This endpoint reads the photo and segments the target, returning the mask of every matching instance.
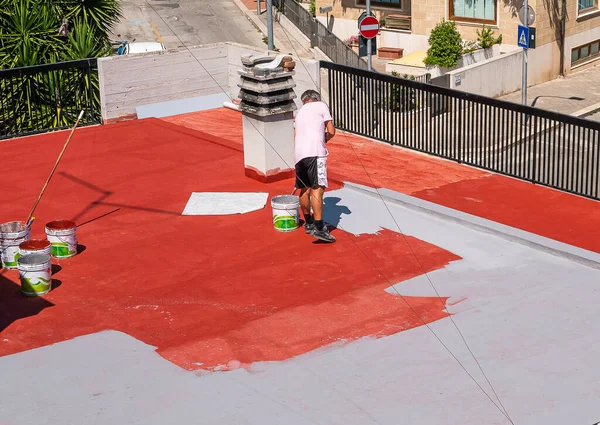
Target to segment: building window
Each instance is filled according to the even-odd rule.
[[[383,7],[400,9],[402,8],[402,4],[401,0],[372,0],[371,2],[371,6],[374,7]],[[357,0],[357,5],[362,6],[366,6],[366,1],[364,0]]]
[[[598,8],[598,0],[578,0],[578,12],[585,12],[593,10]]]
[[[600,58],[600,39],[595,41],[572,49],[571,58],[571,65],[572,67],[596,58]]]
[[[450,6],[450,19],[457,21],[489,23],[496,23],[496,6],[497,0],[449,0]]]

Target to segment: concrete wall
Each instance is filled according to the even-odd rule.
[[[112,56],[98,60],[102,113],[104,121],[134,114],[136,106],[219,93],[229,88],[228,71],[228,45],[211,45],[189,49],[192,54],[186,50],[151,53],[138,55]]]
[[[496,45],[488,49],[480,49],[471,53],[463,55],[459,60],[456,66],[452,69],[445,68],[438,66],[428,67],[426,72],[430,73],[432,78],[436,78],[450,71],[458,70],[482,62],[486,61],[490,59],[499,57],[501,53],[501,45]]]
[[[289,43],[293,43],[297,44],[306,49],[311,49],[311,40],[283,14],[277,11],[277,10],[274,6],[273,11],[274,19],[280,24],[284,31],[283,39]],[[287,53],[292,53],[290,52],[284,52]]]
[[[113,56],[98,60],[102,113],[105,122],[125,117],[135,117],[137,106],[209,95],[225,92],[231,97],[237,97],[239,77],[237,70],[241,68],[241,56],[248,54],[268,54],[268,52],[233,43],[222,43],[191,48],[191,54],[187,49],[126,56]],[[299,98],[304,90],[317,87],[319,78],[318,62],[312,61],[304,63],[296,58],[296,93]]]
[[[501,96],[521,89],[521,79],[522,49],[516,49],[511,52],[474,64],[455,70],[448,72],[449,84],[449,88],[455,89],[485,96],[492,97]]]

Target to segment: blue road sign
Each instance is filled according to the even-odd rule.
[[[521,25],[519,25],[518,28],[518,36],[517,38],[518,42],[518,46],[524,48],[524,49],[528,49],[529,45],[529,28]]]

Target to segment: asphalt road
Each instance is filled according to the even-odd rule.
[[[221,0],[217,1],[203,0],[122,0],[124,17],[113,31],[114,41],[124,40],[140,42],[145,41],[156,41],[163,42],[168,49],[187,46],[201,45],[226,41],[230,41],[261,48],[266,48],[262,40],[263,34],[249,21],[232,0]]]

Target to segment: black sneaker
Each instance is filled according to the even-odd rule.
[[[322,230],[318,230],[315,226],[314,229],[311,233],[311,235],[317,239],[318,239],[325,242],[332,243],[336,241],[335,237],[331,235],[327,227],[327,226],[324,225]]]
[[[305,229],[305,233],[308,234],[312,234],[312,233],[316,228],[314,224],[315,223],[307,224],[309,223],[305,223],[304,227]]]

